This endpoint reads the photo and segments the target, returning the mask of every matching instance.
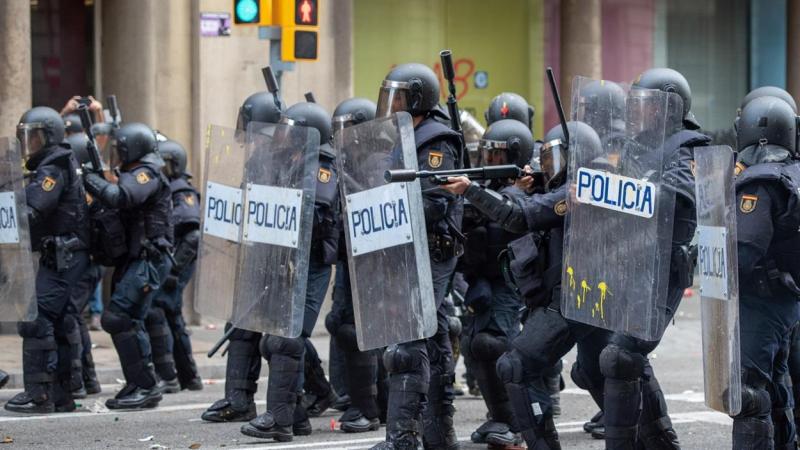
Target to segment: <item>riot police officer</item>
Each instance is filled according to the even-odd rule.
[[[25,168],[33,174],[25,190],[27,201],[32,250],[40,252],[39,268],[36,276],[37,318],[31,322],[19,322],[18,331],[23,340],[23,373],[25,390],[7,402],[5,408],[10,411],[25,413],[73,412],[75,405],[72,397],[70,343],[66,338],[78,324],[67,318],[71,289],[85,271],[89,260],[87,249],[89,240],[85,196],[76,161],[68,147],[62,144],[64,137],[64,124],[57,111],[46,107],[33,107],[22,116],[17,127],[17,136],[23,148],[23,155],[26,159]]]
[[[516,425],[507,392],[495,369],[498,358],[508,349],[509,343],[519,334],[522,303],[518,294],[507,285],[500,262],[505,253],[507,244],[522,235],[507,231],[499,224],[488,219],[478,211],[474,211],[469,203],[465,203],[465,214],[463,228],[466,238],[465,251],[459,262],[459,272],[463,273],[469,287],[466,292],[464,303],[472,318],[470,326],[465,330],[462,350],[472,363],[472,369],[488,410],[490,419],[478,428],[471,436],[474,443],[487,443],[501,446],[519,444],[518,437],[511,431]],[[483,152],[481,160],[487,165],[515,164],[522,169],[530,160],[534,144],[531,132],[522,122],[510,119],[502,119],[490,124],[479,143],[479,151]],[[490,180],[486,187],[502,194],[508,192],[510,196],[523,194],[507,180]]]
[[[530,131],[532,129],[535,112],[534,107],[527,102],[523,97],[515,93],[503,92],[492,99],[484,115],[487,125],[491,125],[495,122],[505,119],[511,119],[516,120],[526,125]]]
[[[449,177],[449,184],[443,186],[447,191],[463,195],[474,207],[512,233],[529,233],[509,244],[515,280],[528,309],[522,330],[519,335],[510,341],[510,349],[498,359],[496,367],[498,378],[505,385],[518,428],[529,448],[544,449],[561,449],[553,418],[553,406],[550,391],[543,376],[577,343],[579,362],[588,369],[598,364],[591,362],[591,355],[596,355],[601,337],[593,336],[598,330],[591,326],[566,320],[560,312],[564,217],[566,213],[566,157],[565,140],[561,127],[557,126],[546,134],[541,159],[546,178],[545,193],[529,195],[503,195],[469,181],[466,177]],[[581,122],[568,122],[569,138],[578,140],[598,154],[602,152],[600,138],[592,128]],[[532,271],[520,269],[534,267]]]
[[[161,171],[164,162],[158,154],[156,135],[151,128],[141,123],[127,123],[113,133],[112,165],[119,169],[119,180],[117,184],[110,183],[98,172],[85,173],[84,181],[88,192],[106,207],[117,209],[126,231],[128,251],[123,261],[115,267],[113,278],[114,287],[109,306],[104,312],[101,321],[103,327],[112,337],[126,380],[126,386],[114,397],[105,403],[111,409],[151,408],[157,405],[163,397],[152,364],[150,343],[144,323],[154,296],[169,272],[172,233],[171,218],[172,205],[169,183]]]
[[[241,432],[245,435],[284,442],[292,440],[294,435],[311,435],[311,426],[306,412],[299,401],[302,395],[305,340],[311,336],[329,283],[333,265],[336,261],[338,251],[339,225],[339,207],[337,181],[338,177],[334,162],[333,150],[331,146],[332,131],[329,114],[317,103],[302,102],[287,109],[281,123],[293,126],[303,126],[316,129],[320,134],[319,164],[314,211],[310,264],[307,285],[302,334],[296,338],[287,338],[274,335],[264,335],[260,344],[261,353],[271,366],[267,389],[267,411],[241,427]]]
[[[92,343],[87,324],[83,318],[83,312],[90,298],[103,276],[103,265],[113,266],[116,259],[124,255],[126,251],[124,230],[116,211],[107,210],[100,202],[95,202],[91,196],[87,195],[90,229],[90,265],[75,286],[71,294],[71,305],[69,313],[77,324],[78,332],[76,342],[72,347],[73,375],[73,397],[80,398],[101,392],[101,388],[96,375],[92,352]],[[88,137],[83,132],[70,134],[66,139],[70,145],[76,160],[85,170],[91,170],[91,161],[88,148]]]
[[[605,379],[604,415],[606,448],[610,450],[632,448],[635,442],[641,442],[646,448],[665,449],[679,448],[677,436],[670,421],[662,391],[647,357],[657,346],[660,340],[646,341],[615,333],[599,357],[601,371]],[[691,168],[695,147],[707,146],[711,139],[696,131],[700,127],[691,110],[691,92],[688,82],[679,72],[668,68],[655,68],[642,72],[630,90],[647,89],[679,94],[683,108],[670,112],[679,119],[669,122],[679,124],[677,129],[667,130],[667,138],[664,143],[664,159],[667,166],[662,177],[675,193],[674,223],[665,323],[670,322],[680,303],[684,290],[692,284],[691,275],[694,269],[689,246],[695,232],[696,222],[694,179]]]
[[[386,441],[372,447],[377,449],[412,448],[420,445],[419,438],[423,434],[425,448],[450,449],[459,448],[453,427],[453,392],[454,372],[447,317],[443,301],[459,255],[461,254],[460,229],[463,207],[460,197],[436,188],[430,180],[422,180],[422,185],[426,227],[431,258],[431,266],[435,301],[437,306],[437,331],[432,338],[388,347],[382,358],[389,374],[389,390]],[[436,107],[439,97],[439,81],[431,69],[421,64],[412,63],[399,65],[390,71],[382,82],[376,116],[385,117],[394,112],[403,111],[409,112],[413,119],[419,166],[420,170],[453,169],[461,166],[463,145],[459,135],[435,118],[439,113]],[[423,400],[427,393],[427,402],[423,412]]]
[[[796,253],[800,247],[800,237],[797,232],[800,221],[798,190],[800,186],[800,166],[797,162],[797,125],[796,114],[787,102],[776,97],[766,96],[750,100],[742,110],[737,126],[738,167],[743,170],[736,179],[737,206],[737,247],[739,262],[742,383],[742,407],[733,424],[733,449],[796,448],[796,437],[791,408],[791,400],[783,382],[786,375],[786,351],[791,331],[800,318],[798,303],[800,295],[796,280],[800,279],[796,262]]]
[[[203,420],[213,422],[248,421],[256,417],[256,408],[253,398],[257,388],[257,382],[261,368],[261,354],[259,348],[261,333],[236,328],[229,337],[226,370],[225,397],[214,402],[201,416]],[[241,134],[246,132],[250,123],[279,123],[282,112],[275,103],[273,95],[267,91],[253,93],[243,103],[239,110],[236,127],[236,131]],[[226,323],[226,332],[232,325]]]
[[[333,306],[325,322],[326,327],[337,346],[343,354],[346,387],[352,403],[339,420],[341,430],[347,432],[362,432],[376,430],[380,426],[379,417],[380,413],[377,401],[377,387],[378,355],[376,351],[362,351],[358,348],[348,266],[345,251],[345,238],[343,228],[339,238],[339,257],[336,267],[336,278],[333,295]],[[366,122],[375,118],[376,104],[366,98],[351,98],[340,103],[334,111],[332,120],[335,133],[347,127]]]
[[[156,295],[146,319],[146,326],[152,347],[154,364],[156,372],[165,383],[164,393],[172,393],[184,389],[201,390],[203,386],[192,353],[191,343],[182,312],[183,303],[182,298],[184,289],[191,279],[194,272],[200,237],[200,195],[190,182],[190,176],[186,170],[187,158],[185,149],[178,142],[167,140],[158,143],[159,152],[165,162],[163,170],[169,181],[172,196],[174,236],[175,248],[173,257],[174,261],[169,273]]]

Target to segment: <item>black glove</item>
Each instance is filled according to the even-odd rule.
[[[177,287],[178,281],[178,277],[171,273],[166,277],[162,285],[162,288],[167,291],[174,291]]]

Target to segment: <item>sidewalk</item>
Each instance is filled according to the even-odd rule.
[[[214,357],[209,359],[206,354],[223,335],[224,323],[221,322],[189,327],[194,355],[202,379],[224,379],[226,358],[221,356],[226,347],[224,344]],[[113,384],[123,377],[119,361],[109,334],[103,331],[90,331],[93,347],[93,356],[99,381],[103,384]],[[22,371],[22,340],[17,334],[0,335],[0,348],[5,349],[0,354],[0,369],[9,373],[11,377],[5,389],[19,389],[23,388]],[[329,351],[329,337],[322,326],[318,322],[312,341],[316,348],[323,363],[323,367],[327,367]]]

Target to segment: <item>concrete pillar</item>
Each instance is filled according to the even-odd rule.
[[[32,93],[31,46],[30,11],[30,0],[2,0],[0,4],[0,100],[2,104],[0,110],[0,136],[13,136],[17,122],[22,114],[31,107]]]
[[[800,99],[800,0],[787,0],[787,53],[786,57],[787,67],[787,72],[786,76],[788,92],[796,99]]]
[[[103,0],[102,5],[103,30],[102,35],[102,70],[104,95],[116,94],[123,114],[123,122],[142,122],[156,126],[155,121],[157,117],[156,84],[156,22],[157,14],[154,8],[162,8],[171,3],[152,0]]]
[[[569,118],[570,106],[570,95],[573,78],[578,75],[595,78],[602,78],[602,25],[601,4],[600,0],[561,0],[560,57],[560,92],[564,106],[565,113]]]

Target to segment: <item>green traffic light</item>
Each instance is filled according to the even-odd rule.
[[[236,4],[235,11],[237,22],[242,23],[251,23],[258,20],[259,10],[258,4],[256,0],[239,0]]]

